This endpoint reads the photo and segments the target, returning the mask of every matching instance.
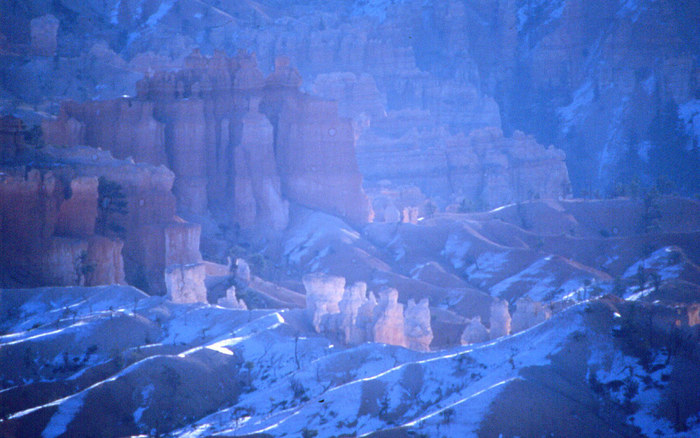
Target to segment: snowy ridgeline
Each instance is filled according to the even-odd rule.
[[[608,419],[604,427],[617,433],[673,436],[681,426],[671,418],[656,418],[673,395],[668,389],[680,385],[697,388],[691,373],[677,373],[689,365],[676,353],[652,348],[643,356],[618,348],[624,320],[605,302],[582,303],[529,330],[490,342],[425,354],[390,345],[366,343],[350,348],[336,347],[309,327],[302,310],[272,311],[234,310],[200,304],[174,304],[159,297],[149,297],[130,287],[105,287],[3,291],[0,379],[4,401],[0,434],[53,437],[84,435],[98,426],[106,433],[115,435],[168,433],[184,437],[265,433],[275,436],[318,436],[368,433],[399,428],[430,436],[471,436],[498,431],[516,434],[585,434],[592,427],[602,427],[596,413],[603,406],[621,414],[623,421]],[[511,403],[528,403],[533,397],[545,403],[533,403],[533,418],[552,418],[551,423],[536,424],[500,413]],[[700,432],[697,416],[685,415],[682,426]]]

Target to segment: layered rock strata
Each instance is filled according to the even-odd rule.
[[[17,166],[0,168],[0,265],[1,283],[5,286],[76,285],[93,285],[119,283],[124,283],[124,269],[122,257],[123,241],[116,239],[95,234],[95,224],[97,217],[98,182],[96,177],[81,176],[59,177],[58,172],[46,169],[32,169],[28,166]]]
[[[167,168],[114,159],[109,152],[86,147],[49,148],[29,152],[19,160],[24,163],[2,171],[6,173],[0,186],[2,191],[2,229],[3,255],[9,272],[19,273],[47,269],[53,274],[41,274],[34,279],[40,284],[97,284],[129,282],[161,296],[166,290],[164,271],[172,265],[184,266],[202,262],[199,250],[200,226],[183,221],[175,215],[175,199],[171,192],[174,176]],[[49,259],[41,262],[36,257]]]
[[[508,139],[499,128],[483,128],[472,132],[468,135],[450,135],[444,132],[428,133],[411,132],[398,140],[367,136],[362,137],[358,145],[358,161],[368,183],[378,183],[383,180],[390,180],[395,186],[417,185],[422,192],[447,200],[462,199],[474,207],[491,208],[510,203],[531,199],[560,199],[570,196],[570,185],[564,152],[553,147],[546,148],[536,142],[534,138],[517,131]]]
[[[313,98],[300,92],[301,77],[285,56],[278,58],[274,72],[266,79],[259,70],[254,56],[242,52],[232,59],[218,52],[210,58],[195,52],[184,60],[184,69],[176,72],[159,72],[148,77],[137,85],[138,97],[99,102],[65,103],[56,119],[45,122],[43,126],[47,142],[59,145],[86,144],[111,150],[117,158],[129,157],[156,165],[165,164],[175,172],[174,190],[180,209],[201,214],[208,208],[228,213],[233,223],[244,229],[254,228],[280,230],[286,227],[288,219],[288,201],[336,214],[354,223],[364,223],[371,219],[371,209],[362,189],[362,178],[358,170],[354,150],[355,138],[351,120],[339,118],[335,103]]]

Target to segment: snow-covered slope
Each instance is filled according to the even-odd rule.
[[[528,436],[552,433],[557,436],[585,435],[592,431],[605,430],[602,436],[654,435],[658,429],[666,436],[700,433],[697,403],[691,396],[700,386],[700,379],[687,369],[698,364],[698,350],[685,338],[679,345],[668,342],[662,323],[641,338],[649,344],[640,345],[635,330],[648,306],[612,300],[583,302],[526,331],[488,343],[423,354],[392,346],[370,343],[348,348],[337,346],[311,332],[301,311],[241,311],[203,305],[177,305],[157,297],[147,297],[131,287],[2,290],[3,303],[13,303],[13,312],[3,307],[3,333],[0,339],[0,398],[3,409],[0,434],[7,436],[85,436],[97,430],[109,435],[122,435],[168,433],[176,437],[227,436],[261,433],[271,436],[306,436],[371,435],[383,430],[399,436],[408,432],[433,436]],[[526,420],[519,414],[508,414],[511,405],[524,403],[540,421]],[[698,331],[686,326],[682,333],[690,336]],[[673,411],[674,403],[684,403],[682,411]],[[67,352],[54,357],[54,349]]]

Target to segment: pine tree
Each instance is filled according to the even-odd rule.
[[[108,235],[113,234],[123,238],[126,229],[119,223],[123,220],[119,218],[128,215],[127,201],[121,185],[104,177],[100,177],[98,184],[98,217],[96,225],[98,234]]]

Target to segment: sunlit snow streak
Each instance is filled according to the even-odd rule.
[[[492,390],[515,380],[521,380],[523,379],[517,376],[497,383],[457,401],[446,406],[429,414],[422,417],[416,419],[408,423],[406,423],[401,427],[411,427],[416,425],[421,422],[433,417],[447,410]],[[365,434],[359,436],[367,436],[372,432]]]
[[[41,333],[27,338],[23,338],[19,340],[7,342],[7,343],[0,344],[1,345],[7,346],[20,343],[27,341],[33,341],[44,337],[56,335],[66,331],[70,329],[82,326],[88,323],[84,321],[80,321],[70,326],[48,332]]]

